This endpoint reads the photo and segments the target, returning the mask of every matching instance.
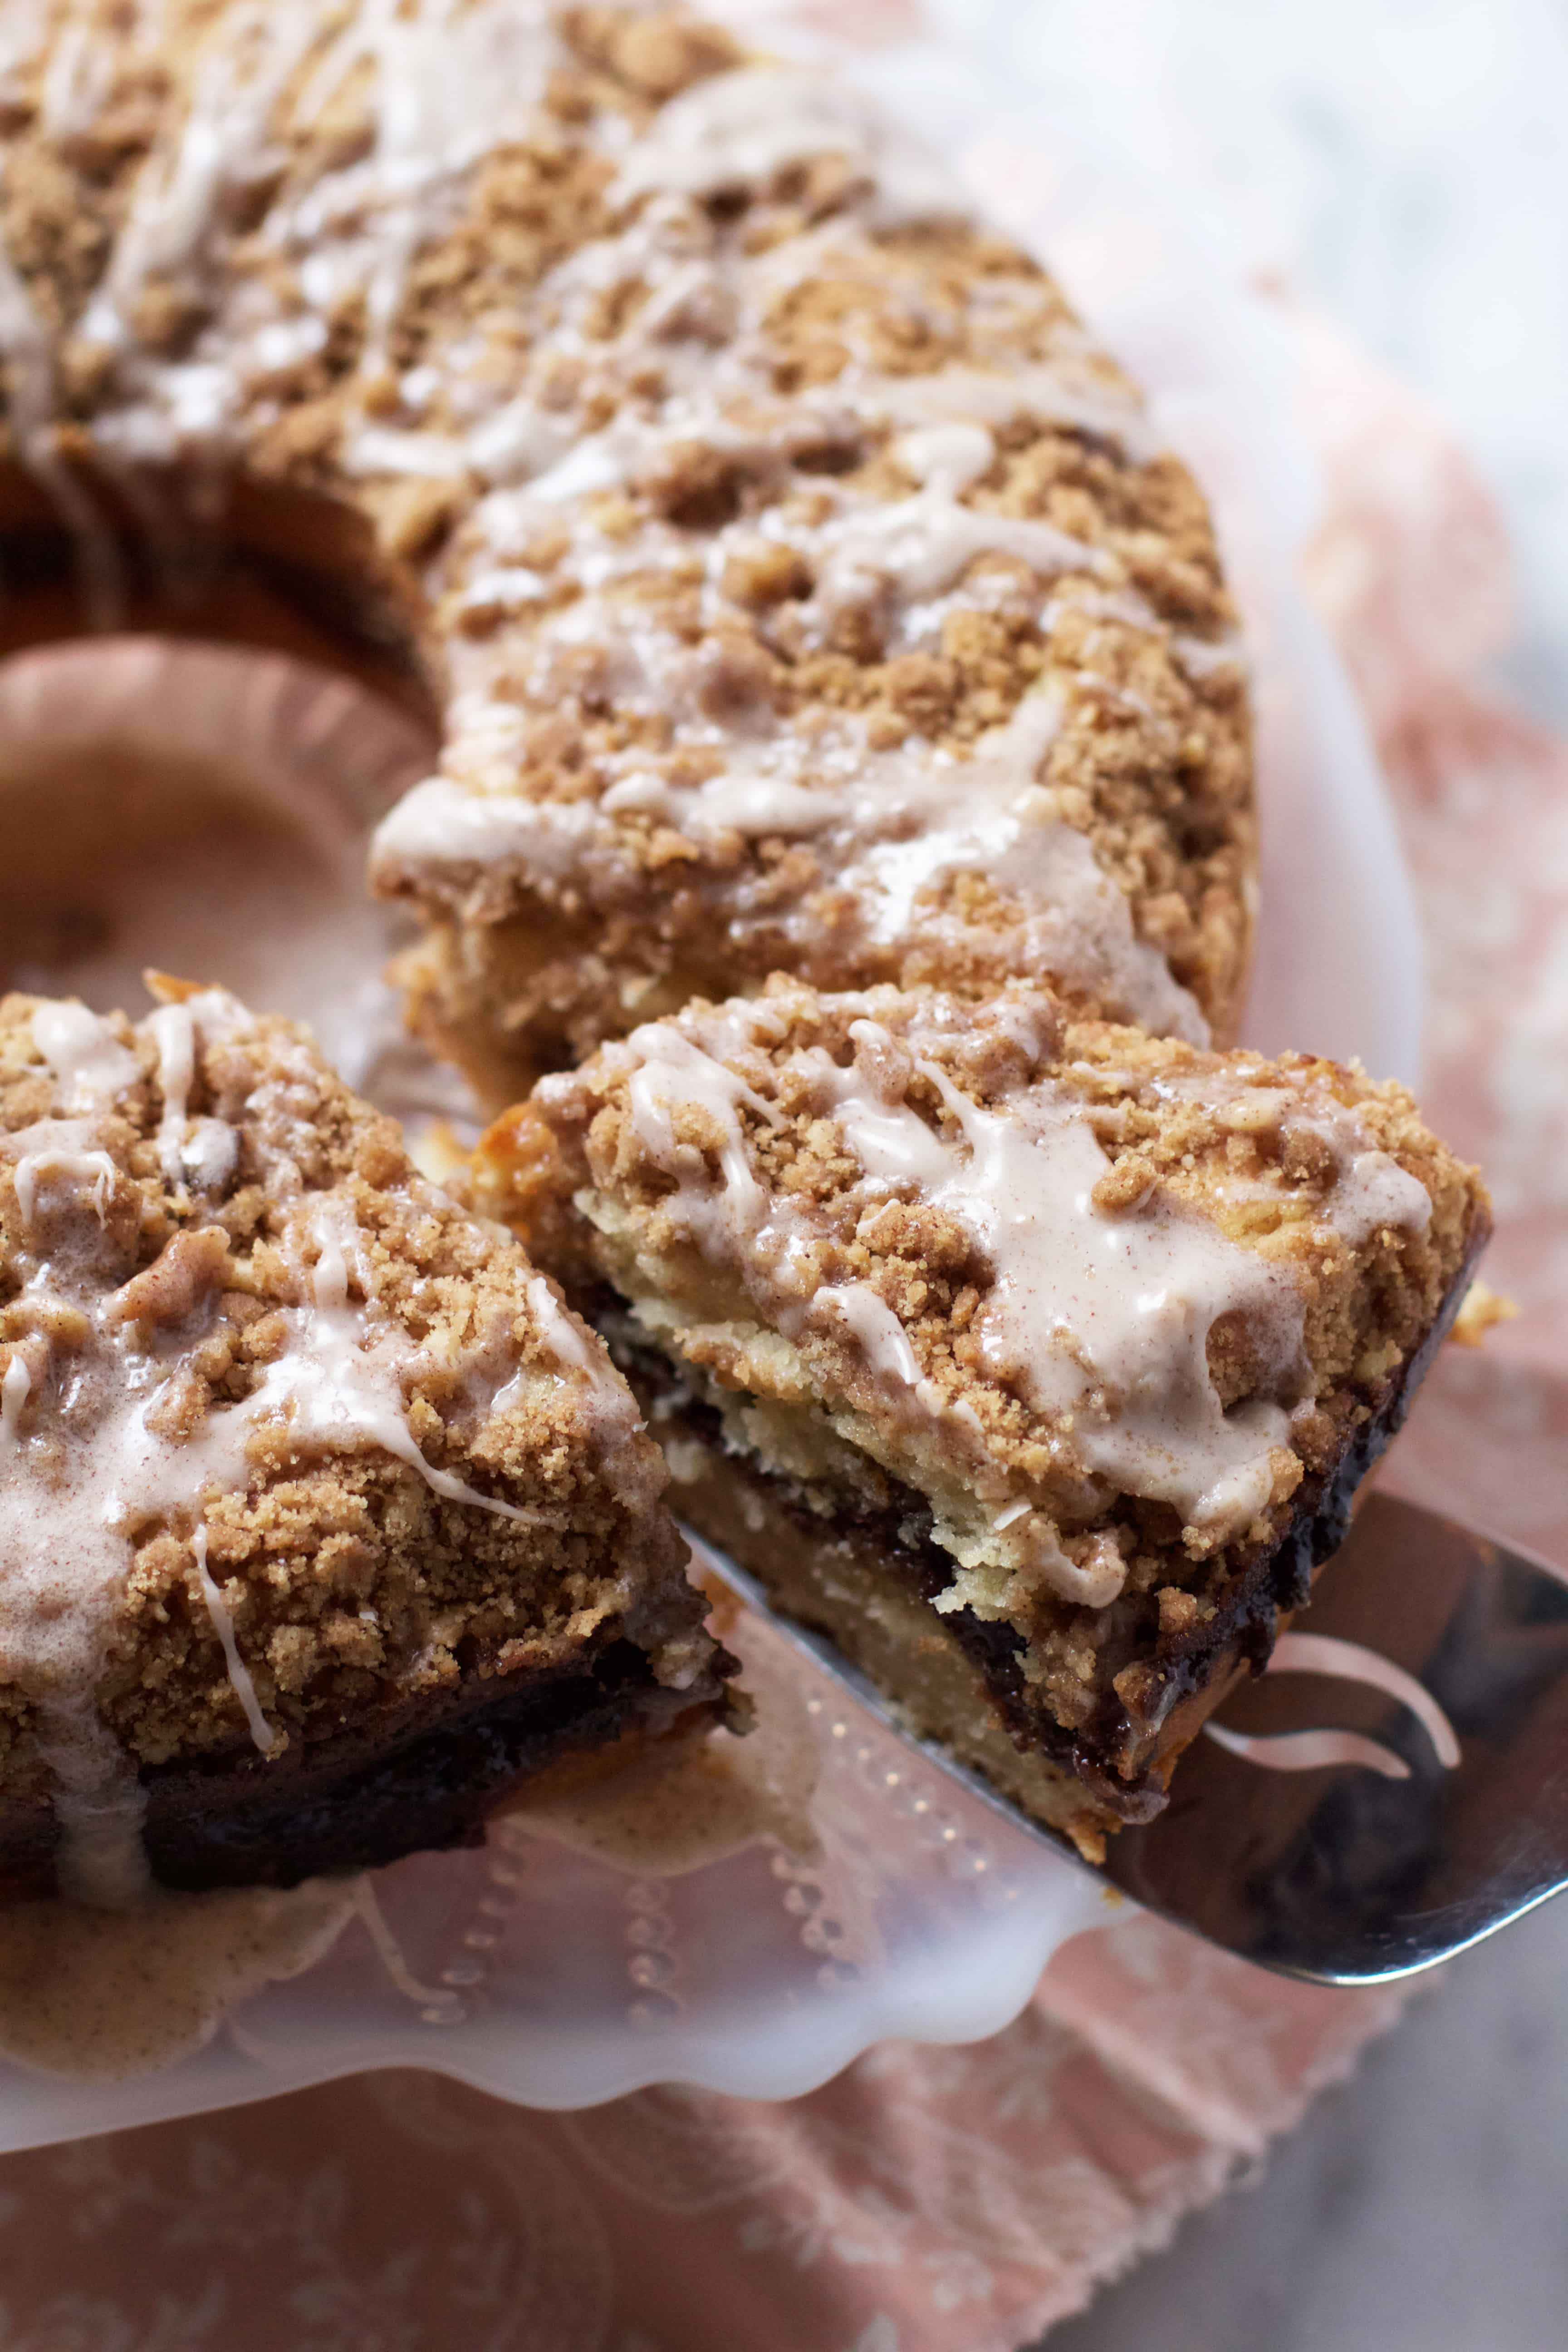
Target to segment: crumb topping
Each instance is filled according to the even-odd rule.
[[[756,986],[775,967],[837,987],[882,980],[978,987],[1046,970],[1079,1003],[1196,1039],[1229,1026],[1245,965],[1252,845],[1245,680],[1204,501],[1037,264],[970,218],[961,192],[851,92],[792,68],[749,63],[730,37],[670,9],[410,8],[384,38],[370,10],[174,8],[163,35],[138,27],[89,75],[96,0],[75,0],[51,52],[15,69],[5,226],[17,332],[5,337],[14,452],[90,536],[90,496],[69,455],[162,472],[168,501],[222,467],[355,505],[417,587],[450,701],[443,772],[391,819],[377,855],[379,886],[416,897],[436,926],[427,984],[523,1067],[584,1048],[700,986]]]
[[[1432,1323],[1473,1228],[1479,1186],[1426,1132],[1405,1092],[1320,1059],[1214,1054],[1078,1019],[1049,991],[1016,983],[985,1004],[889,989],[830,997],[780,981],[762,999],[700,1007],[606,1047],[581,1073],[547,1079],[480,1151],[479,1192],[574,1272],[614,1282],[644,1335],[681,1365],[739,1445],[767,1463],[886,1500],[889,1476],[924,1497],[955,1573],[938,1608],[966,1608],[1041,1637],[1088,1626],[1130,1591],[1171,1590],[1160,1611],[1174,1626],[1230,1553],[1279,1538],[1302,1475],[1324,1464]]]
[[[6,1611],[0,1694],[0,1775],[37,1769],[37,1745],[75,1757],[65,1787],[98,1805],[127,1769],[256,1740],[273,1753],[397,1700],[567,1657],[612,1628],[645,1641],[673,1684],[700,1664],[704,1641],[680,1571],[681,1549],[661,1504],[664,1468],[605,1351],[520,1251],[415,1172],[394,1125],[352,1096],[292,1024],[252,1016],[225,993],[164,983],[165,1003],[140,1025],[20,995],[0,1004],[0,1585]]]
[[[56,509],[107,609],[132,508],[163,543],[208,530],[226,485],[350,510],[368,530],[447,705],[444,761],[382,829],[375,873],[427,919],[405,973],[418,1020],[500,1100],[542,1069],[634,1033],[492,1133],[478,1191],[534,1232],[564,1275],[614,1283],[738,1448],[819,1494],[924,1504],[954,1571],[939,1606],[1007,1624],[1062,1723],[1212,1612],[1228,1561],[1279,1538],[1300,1483],[1327,1466],[1428,1330],[1483,1206],[1400,1092],[1308,1057],[1221,1056],[1245,980],[1254,843],[1245,670],[1203,498],[1047,276],[851,91],[747,54],[679,9],[516,4],[240,7],[64,0],[0,68],[7,159],[0,202],[0,452]],[[697,1654],[655,1457],[598,1349],[541,1276],[406,1169],[393,1138],[284,1027],[179,991],[139,1028],[20,999],[0,1012],[0,1517],[68,1496],[87,1614],[55,1584],[0,1658],[0,1778],[38,1771],[40,1723],[71,1763],[79,1831],[121,1766],[330,1729],[372,1700],[557,1657],[628,1612],[677,1683]]]

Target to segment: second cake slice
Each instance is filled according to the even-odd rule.
[[[24,995],[0,999],[0,1896],[56,1889],[106,1906],[137,1901],[150,1887],[282,1883],[481,1837],[488,1810],[562,1754],[717,1719],[729,1660],[710,1635],[664,1496],[665,1469],[605,1351],[516,1245],[417,1174],[394,1126],[339,1081],[301,1029],[249,1013],[224,992],[168,986],[168,1001],[140,1024]]]
[[[1158,1811],[1172,1763],[1246,1657],[1257,1662],[1343,1530],[1351,1491],[1394,1430],[1488,1227],[1479,1181],[1426,1129],[1406,1094],[1323,1060],[1215,1053],[1069,1016],[1046,989],[1018,982],[983,1004],[891,988],[833,995],[779,982],[764,995],[646,1025],[498,1123],[479,1155],[480,1194],[520,1226],[608,1334],[665,1444],[687,1517],[763,1580],[786,1609],[825,1628],[930,1732],[1092,1853],[1108,1829]]]

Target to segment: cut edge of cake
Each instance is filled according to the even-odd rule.
[[[495,1125],[476,1161],[476,1197],[519,1227],[607,1335],[666,1449],[683,1516],[760,1579],[783,1607],[827,1631],[922,1729],[1092,1854],[1108,1830],[1158,1811],[1175,1757],[1245,1664],[1258,1666],[1343,1531],[1353,1489],[1393,1433],[1465,1286],[1489,1223],[1479,1180],[1431,1136],[1405,1091],[1309,1055],[1218,1055],[1073,1015],[1046,987],[1017,983],[982,1003],[893,988],[832,996],[780,980],[764,995],[648,1024]]]
[[[461,1206],[413,1169],[394,1124],[351,1094],[294,1024],[249,1013],[225,992],[160,982],[161,1005],[138,1024],[69,1003],[12,995],[0,1009],[0,1887],[126,1903],[146,1887],[285,1883],[482,1836],[486,1811],[529,1773],[567,1750],[720,1720],[731,1661],[706,1631],[656,1447],[604,1349],[510,1237]]]

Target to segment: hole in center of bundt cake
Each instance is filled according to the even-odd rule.
[[[78,996],[99,1012],[142,1000],[142,973],[150,966],[216,983],[311,1024],[338,1064],[401,1116],[463,1114],[461,1087],[409,1045],[383,972],[405,920],[367,897],[363,877],[368,831],[394,797],[429,763],[433,747],[422,725],[355,681],[278,655],[157,637],[110,637],[34,649],[0,665],[0,816],[8,850],[0,879],[0,988]]]
[[[224,482],[217,511],[209,517],[187,473],[138,472],[134,499],[98,467],[74,464],[65,471],[77,527],[29,477],[0,462],[0,576],[6,589],[0,618],[0,653],[115,630],[218,641],[276,651],[348,673],[406,709],[436,737],[439,698],[422,652],[426,617],[409,567],[382,551],[365,518],[326,494],[234,476]]]

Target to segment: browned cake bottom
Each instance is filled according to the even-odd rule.
[[[1478,1237],[1424,1345],[1405,1361],[1328,1469],[1305,1477],[1282,1538],[1243,1555],[1207,1621],[1185,1633],[1162,1637],[1146,1659],[1146,1704],[1134,1713],[1108,1684],[1089,1722],[1075,1730],[1059,1724],[1023,1675],[1017,1631],[963,1609],[939,1614],[932,1602],[952,1581],[952,1557],[934,1540],[926,1499],[895,1481],[893,1503],[877,1510],[848,1490],[809,1486],[726,1446],[718,1413],[605,1294],[588,1303],[670,1461],[674,1506],[689,1526],[758,1579],[783,1612],[827,1635],[893,1702],[914,1731],[937,1741],[1038,1822],[1071,1839],[1090,1861],[1103,1858],[1105,1834],[1159,1813],[1177,1759],[1244,1671],[1262,1672],[1284,1619],[1308,1602],[1314,1575],[1344,1539],[1357,1487],[1395,1434],[1465,1294],[1484,1234]]]
[[[721,1704],[717,1679],[681,1692],[657,1684],[645,1654],[623,1638],[570,1667],[485,1678],[435,1704],[426,1697],[337,1738],[320,1740],[278,1759],[223,1758],[206,1766],[182,1763],[144,1771],[146,1853],[156,1883],[187,1892],[260,1884],[286,1888],[322,1874],[380,1866],[413,1853],[482,1843],[488,1816],[525,1781],[565,1756],[626,1738],[655,1738],[712,1722]],[[13,1800],[0,1806],[0,1897],[53,1892],[55,1827],[48,1806]],[[733,1671],[733,1661],[721,1652],[719,1672]]]

